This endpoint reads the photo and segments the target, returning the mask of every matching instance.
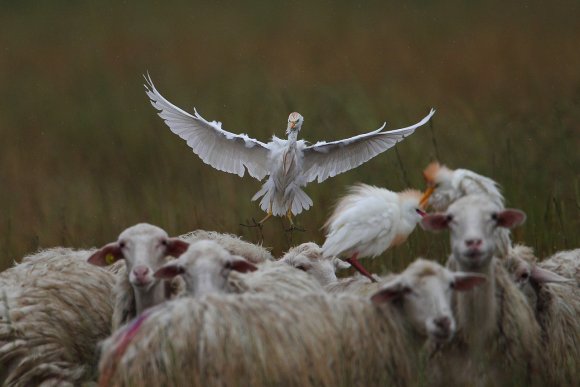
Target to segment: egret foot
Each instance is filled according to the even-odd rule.
[[[267,214],[263,219],[258,222],[253,218],[252,217],[253,224],[250,225],[246,224],[240,224],[241,226],[248,227],[258,227],[261,231],[264,222],[271,218],[273,215],[272,209],[270,204],[270,207],[267,212]]]
[[[362,265],[357,259],[358,254],[354,254],[351,258],[346,259],[345,261],[349,263],[358,271],[363,275],[370,279],[373,282],[377,282],[377,281]]]
[[[300,227],[293,224],[291,224],[289,228],[284,230],[284,231],[289,232],[297,231],[302,232],[306,232],[306,229]]]
[[[248,224],[240,223],[241,226],[252,228],[257,228],[259,240],[261,242],[263,242],[264,238],[263,231],[263,227],[262,223],[258,222],[253,218],[252,219],[253,224]]]
[[[252,224],[248,224],[240,223],[241,226],[252,228],[258,228],[262,229],[263,225],[262,226],[262,222],[258,222],[254,219],[256,218],[252,218]]]
[[[305,232],[306,230],[302,228],[295,225],[292,219],[292,214],[291,209],[289,209],[286,214],[286,216],[290,224],[290,227],[287,229],[285,229],[286,232],[290,232],[297,231]]]

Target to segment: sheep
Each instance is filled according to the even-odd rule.
[[[207,240],[201,240],[191,244],[187,250],[177,259],[167,263],[155,272],[155,278],[170,280],[178,276],[183,277],[188,295],[198,297],[212,293],[237,293],[248,292],[289,293],[312,292],[323,292],[322,286],[311,276],[284,263],[266,261],[258,265],[252,263],[239,256],[233,255],[215,241]]]
[[[470,195],[461,198],[451,204],[445,213],[430,214],[423,218],[422,224],[425,229],[435,231],[450,229],[452,253],[448,261],[448,266],[452,269],[467,270],[485,274],[489,280],[473,292],[456,294],[455,311],[460,333],[453,344],[442,350],[443,369],[449,369],[449,375],[454,383],[472,383],[479,380],[483,385],[518,381],[519,382],[529,381],[536,376],[529,373],[530,370],[536,371],[539,348],[540,330],[533,313],[525,298],[510,278],[502,263],[495,255],[494,230],[499,227],[512,228],[522,223],[525,219],[525,215],[522,211],[511,209],[503,209],[484,195]]]
[[[526,296],[533,310],[535,310],[537,301],[536,296],[540,286],[547,283],[573,283],[573,279],[564,277],[552,271],[546,269],[541,266],[547,261],[539,262],[532,248],[524,245],[519,244],[512,247],[504,263],[506,269],[510,275],[512,280]]]
[[[111,296],[116,274],[85,262],[94,250],[76,250],[60,247],[43,250],[24,258],[22,262],[0,273],[0,385],[6,386],[59,385],[70,386],[96,379],[96,367],[98,359],[96,352],[97,343],[111,334],[111,317],[113,309]]]
[[[377,282],[373,282],[368,278],[357,273],[353,277],[342,278],[332,283],[330,283],[324,286],[324,290],[329,293],[346,293],[355,294],[361,296],[369,296],[371,295],[380,289],[380,284],[391,277],[391,275],[381,277],[375,276]]]
[[[575,279],[577,286],[580,286],[580,249],[573,249],[575,250],[561,251],[556,253],[538,264],[543,268],[566,277]]]
[[[447,167],[436,162],[432,162],[424,169],[423,174],[427,187],[425,197],[428,198],[428,204],[432,206],[436,211],[446,211],[451,204],[462,197],[469,195],[484,195],[498,207],[503,208],[505,204],[505,200],[501,192],[501,188],[498,183],[487,177],[466,169],[458,169],[452,170]],[[496,253],[499,258],[505,257],[508,253],[511,243],[510,230],[505,228],[497,228],[494,235],[496,242]]]
[[[336,270],[347,269],[351,265],[333,256],[324,258],[322,248],[313,242],[307,242],[294,247],[287,251],[284,255],[278,262],[284,263],[303,271],[314,277],[322,286],[337,282]]]
[[[270,261],[274,259],[270,251],[260,245],[253,244],[245,241],[239,237],[231,234],[220,233],[214,231],[196,230],[180,236],[179,238],[189,243],[200,240],[212,240],[218,243],[232,254],[240,256],[252,263],[256,264],[266,261]]]
[[[154,272],[164,264],[167,256],[177,257],[187,249],[189,243],[177,238],[169,238],[164,230],[156,226],[145,223],[139,223],[124,230],[118,237],[118,241],[107,244],[96,251],[88,259],[89,263],[99,266],[106,266],[124,258],[126,268],[120,270],[114,291],[115,305],[112,320],[112,326],[114,330],[138,315],[147,308],[159,304],[179,292],[179,284],[160,281],[153,276]]]
[[[565,278],[542,267],[537,262],[532,249],[526,246],[515,246],[513,251],[506,261],[506,267],[513,280],[526,296],[535,313],[536,318],[542,330],[542,349],[541,353],[542,363],[547,366],[546,371],[549,382],[561,386],[571,386],[575,384],[580,376],[580,326],[578,322],[580,318],[580,289],[574,279]]]
[[[388,282],[371,297],[363,298],[345,294],[306,293],[299,296],[288,294],[210,294],[200,298],[184,298],[173,300],[147,312],[105,342],[99,366],[101,373],[100,386],[136,385],[212,385],[239,386],[286,385],[290,386],[379,385],[407,386],[418,382],[422,371],[414,369],[421,346],[426,339],[444,342],[454,336],[455,324],[450,308],[451,290],[465,291],[483,282],[485,277],[477,274],[452,272],[431,261],[418,260]]]
[[[338,279],[336,276],[336,269],[348,269],[351,265],[335,257],[324,257],[322,248],[312,242],[306,242],[289,250],[278,262],[284,262],[298,269],[302,270],[316,278],[328,293],[349,293],[361,296],[370,296],[380,289],[381,277],[374,275],[376,282],[372,282],[369,278],[357,273],[350,277]],[[382,280],[390,279],[393,276],[383,276]]]

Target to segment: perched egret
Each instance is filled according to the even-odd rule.
[[[376,281],[357,260],[358,257],[376,257],[389,248],[403,243],[415,228],[425,214],[420,203],[424,197],[419,190],[407,190],[397,193],[386,189],[364,184],[358,184],[350,188],[348,194],[340,199],[337,203],[333,213],[324,225],[326,232],[326,239],[322,247],[324,256],[348,256],[347,261],[360,272],[372,280]]]
[[[383,131],[385,125],[374,131],[342,140],[329,142],[319,142],[309,146],[306,141],[296,139],[303,123],[303,117],[295,112],[289,115],[286,133],[288,137],[287,141],[273,136],[271,141],[265,144],[244,134],[236,134],[223,130],[220,122],[206,120],[194,110],[192,115],[172,104],[157,91],[150,77],[146,77],[146,92],[153,106],[159,111],[159,115],[174,133],[181,137],[204,162],[221,171],[244,176],[246,168],[251,177],[261,180],[269,176],[259,191],[253,196],[252,201],[261,198],[260,206],[268,215],[258,223],[261,224],[273,215],[278,216],[286,216],[293,225],[292,216],[310,208],[313,203],[311,198],[301,189],[316,179],[319,183],[329,178],[357,167],[395,145],[428,121],[435,112],[433,108],[428,115],[416,124],[405,128],[389,131]]]
[[[456,200],[464,196],[474,194],[482,194],[488,196],[494,203],[503,208],[504,206],[504,199],[500,191],[498,183],[489,178],[465,169],[458,169],[452,170],[437,162],[431,162],[422,173],[427,184],[427,189],[423,204],[429,204],[437,211],[444,211]]]
[[[487,177],[466,169],[458,169],[452,170],[436,162],[432,162],[427,166],[423,172],[427,187],[422,203],[423,206],[430,205],[437,211],[441,212],[446,211],[449,206],[460,198],[470,195],[484,195],[495,204],[499,208],[504,208],[504,198],[500,191],[499,184]],[[510,229],[499,227],[494,231],[495,237],[496,251],[499,256],[504,257],[508,255],[511,245]]]

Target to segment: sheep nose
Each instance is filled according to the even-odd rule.
[[[482,242],[482,240],[480,239],[469,239],[464,241],[467,247],[473,248],[477,248],[481,246]]]
[[[447,331],[450,329],[451,321],[449,317],[447,316],[442,316],[435,319],[434,320],[434,324],[439,328],[443,330]]]
[[[133,268],[133,272],[136,278],[140,281],[141,281],[145,280],[147,275],[149,272],[149,268],[146,266],[137,266]]]

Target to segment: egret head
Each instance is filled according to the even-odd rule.
[[[428,203],[436,207],[444,199],[439,196],[445,196],[448,191],[453,191],[452,187],[453,171],[436,161],[428,165],[423,172],[424,179],[427,185],[427,188],[421,200],[421,204],[424,206]]]
[[[401,217],[414,227],[417,223],[421,221],[423,216],[427,213],[423,212],[424,206],[420,202],[423,195],[420,191],[413,189],[408,189],[403,191],[398,194],[399,198],[400,205],[401,211]]]
[[[296,112],[294,112],[289,115],[288,122],[288,124],[286,133],[289,134],[292,132],[299,132],[304,119],[302,115]]]

